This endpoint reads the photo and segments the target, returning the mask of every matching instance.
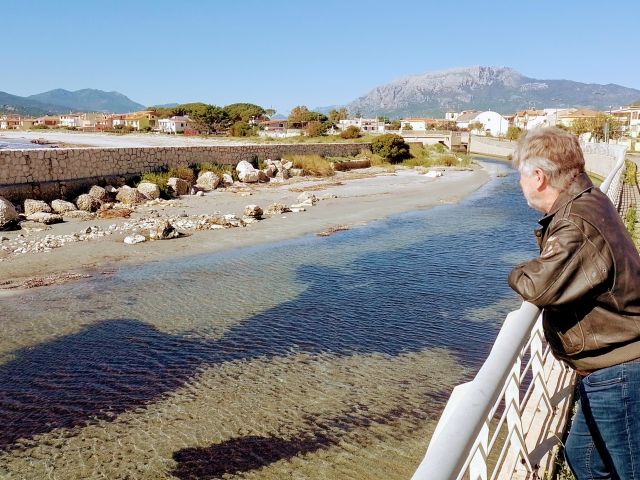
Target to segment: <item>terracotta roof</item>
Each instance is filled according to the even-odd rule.
[[[471,121],[476,118],[479,114],[481,112],[467,112],[457,117],[456,122],[467,122]]]
[[[561,112],[558,116],[562,118],[587,118],[594,117],[600,113],[596,111],[588,109],[577,109],[577,110],[566,112]]]

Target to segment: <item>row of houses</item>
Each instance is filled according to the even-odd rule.
[[[75,129],[85,131],[109,131],[125,128],[140,131],[159,131],[167,133],[181,133],[187,131],[193,127],[193,122],[186,116],[174,116],[170,118],[159,118],[154,111],[143,111],[124,114],[112,114],[79,112],[52,116],[32,117],[16,115],[8,115],[0,116],[0,130],[29,129],[36,127],[59,128]]]

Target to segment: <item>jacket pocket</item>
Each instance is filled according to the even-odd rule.
[[[549,313],[546,320],[547,326],[547,335],[549,343],[557,349],[561,347],[564,353],[569,356],[581,353],[585,347],[585,336],[582,326],[574,312],[563,312],[562,314],[558,313],[553,315]]]

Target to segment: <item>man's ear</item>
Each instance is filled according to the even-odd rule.
[[[545,189],[548,185],[548,179],[546,174],[541,169],[537,168],[536,168],[533,173],[533,174],[536,179],[536,187],[538,191],[541,191]]]

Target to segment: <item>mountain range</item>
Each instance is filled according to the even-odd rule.
[[[479,110],[492,110],[505,114],[529,108],[557,108],[580,107],[602,110],[629,104],[640,99],[640,90],[613,84],[582,83],[568,80],[543,80],[526,77],[512,68],[504,67],[472,66],[403,77],[374,89],[346,105],[351,114],[358,112],[365,116],[376,116],[381,115],[393,118],[408,116],[429,116],[442,117],[446,111]]]
[[[109,92],[93,89],[84,89],[71,92],[63,89],[57,89],[25,97],[16,96],[0,91],[0,113],[11,113],[37,116],[41,115],[67,113],[71,111],[117,113],[125,113],[135,111],[144,110],[144,105],[135,102],[119,92]]]

